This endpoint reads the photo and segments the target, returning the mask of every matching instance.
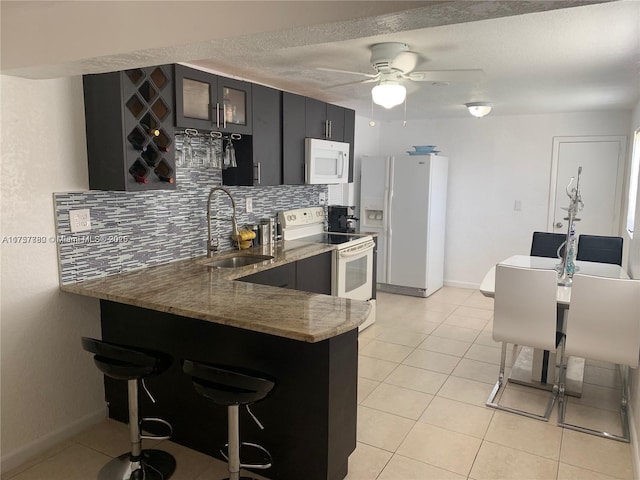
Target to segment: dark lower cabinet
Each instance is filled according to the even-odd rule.
[[[240,437],[242,441],[258,443],[269,450],[273,458],[271,469],[255,472],[274,480],[342,480],[348,472],[348,458],[356,446],[357,385],[357,329],[316,343],[308,343],[162,312],[101,300],[102,338],[107,341],[164,351],[174,358],[170,368],[163,374],[147,379],[146,385],[157,401],[154,405],[142,391],[139,396],[141,416],[163,418],[173,425],[172,441],[224,461],[219,451],[227,441],[227,408],[213,403],[195,392],[190,378],[182,372],[181,360],[187,359],[246,368],[263,372],[276,379],[276,386],[268,397],[252,406],[252,411],[266,428],[261,431],[244,409],[240,410]],[[105,378],[105,394],[110,417],[124,423],[128,421],[127,382]]]
[[[266,270],[247,276],[237,279],[246,282],[272,286],[329,295],[331,295],[332,253],[328,252],[310,257]]]
[[[294,262],[266,270],[247,276],[237,279],[244,282],[245,282],[291,289],[296,289],[296,263]]]
[[[296,262],[296,290],[306,291],[310,292],[331,295],[332,271],[332,252],[326,253],[300,260]]]

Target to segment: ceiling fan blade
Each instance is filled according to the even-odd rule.
[[[377,78],[370,78],[372,79],[360,80],[355,81],[334,85],[333,85],[325,87],[325,89],[330,89],[342,87],[351,85],[360,84],[372,83],[377,82]]]
[[[473,82],[481,80],[484,76],[484,70],[480,69],[469,69],[467,70],[462,69],[458,70],[444,70],[416,71],[405,75],[403,77],[413,81],[422,82]]]
[[[392,69],[395,69],[407,74],[415,69],[417,65],[420,56],[417,52],[406,51],[398,54],[392,61],[390,65]]]
[[[317,70],[340,73],[358,75],[373,78],[378,76],[380,74],[372,74],[360,72],[349,71],[345,70],[337,69],[322,67],[316,67]]]

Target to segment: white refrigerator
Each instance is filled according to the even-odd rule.
[[[361,160],[361,182],[360,215],[361,230],[378,234],[377,280],[378,290],[409,295],[427,297],[443,286],[448,158],[436,155],[398,155],[389,157],[375,156],[363,156]]]

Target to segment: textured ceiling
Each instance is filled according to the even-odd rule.
[[[113,2],[138,7],[154,5],[153,13],[174,15],[175,22],[167,22],[172,30],[155,43],[144,28],[158,26],[152,21],[139,26],[138,39],[116,34],[119,18],[101,14],[105,21],[92,25],[94,35],[70,32],[78,26],[78,18],[66,26],[66,39],[83,37],[75,58],[55,42],[61,40],[45,30],[55,23],[55,13],[69,7],[70,2],[37,2],[44,7],[22,7],[33,2],[12,2],[12,10],[5,10],[3,1],[2,73],[41,78],[107,71],[161,63],[181,62],[348,106],[367,116],[371,113],[370,83],[328,88],[366,77],[318,70],[323,67],[371,73],[369,46],[386,41],[403,42],[422,55],[417,70],[480,69],[483,75],[470,77],[456,75],[448,85],[408,82],[407,119],[467,115],[463,102],[489,100],[495,105],[492,115],[572,111],[631,109],[637,103],[640,87],[640,2],[632,0],[604,3],[589,1],[467,1],[384,2]],[[27,44],[34,34],[35,25],[49,35],[47,59],[55,58],[49,62],[36,58],[45,47]],[[402,105],[388,111],[376,106],[372,115],[378,120],[402,119],[405,114]],[[208,16],[213,5],[219,14],[208,24],[191,15]],[[75,16],[85,15],[79,6],[72,11]],[[44,10],[48,22],[37,23]],[[24,27],[17,22],[21,17],[30,22]],[[12,20],[10,30],[4,23],[6,18]],[[110,2],[96,2],[105,9]],[[169,13],[167,7],[183,7]],[[219,23],[219,29],[205,27]]]
[[[404,42],[424,57],[417,70],[481,69],[485,74],[465,80],[465,76],[446,85],[408,82],[407,118],[417,118],[467,115],[463,103],[484,100],[494,103],[494,114],[537,113],[547,112],[631,109],[637,101],[640,90],[640,1],[601,4],[452,24],[430,18],[437,26],[373,35],[365,35],[343,41],[314,43],[300,39],[265,38],[254,48],[239,48],[226,55],[226,48],[215,59],[192,62],[199,66],[236,75],[353,107],[365,116],[371,113],[370,83],[326,88],[366,78],[347,74],[317,70],[318,66],[374,74],[370,64],[370,45],[389,41]],[[387,112],[376,105],[372,115],[377,119],[401,119],[405,115],[402,105]],[[411,22],[400,16],[390,19],[406,25]],[[343,31],[354,31],[343,26],[337,27],[336,38]],[[303,32],[289,32],[294,36]]]

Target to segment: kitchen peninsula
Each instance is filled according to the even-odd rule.
[[[370,307],[368,303],[319,294],[233,280],[331,252],[332,246],[300,243],[294,247],[279,244],[267,252],[260,248],[249,253],[271,255],[273,259],[238,268],[222,269],[207,266],[214,258],[200,257],[61,286],[62,291],[100,298],[103,340],[163,350],[175,358],[170,370],[147,381],[148,386],[157,401],[155,405],[144,395],[140,396],[142,414],[167,419],[174,427],[173,441],[220,458],[218,449],[226,443],[226,409],[212,405],[193,391],[190,378],[182,373],[181,360],[186,359],[244,367],[264,372],[278,379],[272,395],[251,409],[266,428],[261,432],[248,415],[241,414],[241,439],[261,444],[273,454],[273,467],[262,474],[272,479],[343,479],[347,472],[348,458],[356,443],[357,327],[367,319]],[[126,385],[105,378],[105,390],[111,418],[127,422]]]

